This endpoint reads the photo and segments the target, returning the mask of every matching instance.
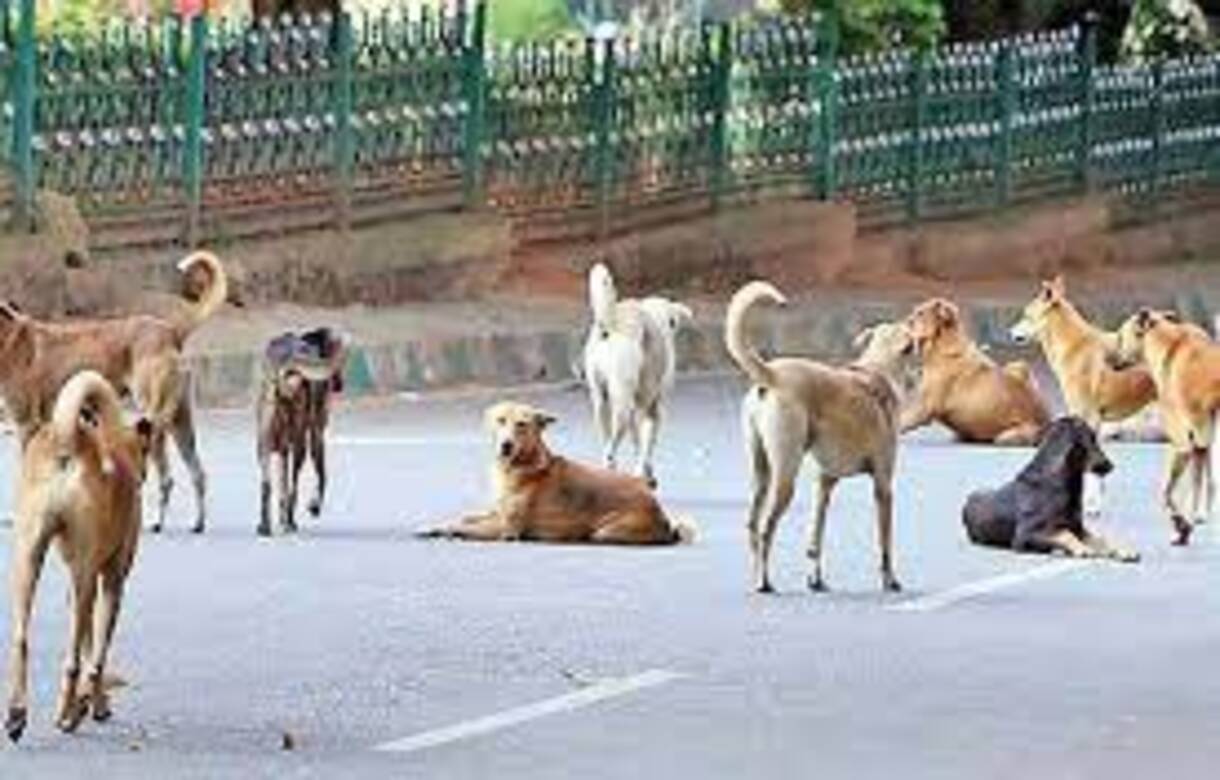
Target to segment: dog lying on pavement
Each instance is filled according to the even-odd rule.
[[[346,361],[348,341],[344,335],[328,328],[319,328],[301,333],[285,333],[272,340],[265,351],[263,377],[256,407],[257,429],[257,453],[260,469],[260,519],[257,529],[258,535],[269,536],[271,532],[272,460],[278,458],[279,523],[285,532],[296,532],[295,512],[300,472],[307,457],[313,463],[315,475],[315,494],[306,507],[314,518],[320,514],[326,490],[325,436],[332,396],[343,389],[343,369]]]
[[[58,394],[47,423],[31,434],[23,454],[17,501],[12,568],[12,629],[9,669],[9,694],[6,731],[13,742],[21,738],[28,719],[29,626],[36,586],[48,547],[54,542],[70,573],[72,605],[69,637],[56,717],[57,726],[66,733],[75,730],[90,708],[95,720],[105,721],[110,715],[104,676],[108,653],[119,615],[125,584],[135,559],[141,527],[141,489],[153,431],[151,423],[143,418],[133,426],[123,423],[117,394],[100,374],[88,370],[72,376]],[[84,660],[87,699],[78,694]]]
[[[1061,553],[1074,557],[1103,557],[1126,562],[1136,562],[1139,555],[1115,544],[1084,525],[1082,506],[1083,482],[1087,473],[1103,476],[1112,470],[1112,464],[1100,447],[1094,429],[1079,417],[1070,416],[1057,419],[1049,426],[1033,459],[1013,481],[996,490],[977,491],[969,496],[963,509],[963,522],[970,540],[976,544],[1033,553]]]
[[[656,482],[652,463],[665,397],[673,386],[676,359],[675,332],[692,318],[691,310],[685,305],[660,297],[619,300],[611,273],[605,265],[597,263],[589,274],[589,291],[593,320],[584,349],[584,373],[591,399],[594,419],[602,440],[605,466],[615,468],[617,452],[625,436],[630,435],[638,452],[637,474],[654,486]]]
[[[544,430],[556,420],[544,411],[523,404],[502,402],[486,410],[485,424],[492,437],[495,459],[491,470],[495,506],[487,512],[467,517],[457,523],[417,532],[418,537],[486,541],[527,541],[632,545],[664,545],[694,541],[695,526],[688,521],[674,519],[664,511],[644,480],[571,460],[551,452],[543,438]]]
[[[178,269],[184,276],[202,275],[206,277],[197,300],[180,317],[169,319],[147,315],[56,323],[37,321],[9,302],[0,304],[0,390],[23,445],[48,418],[60,388],[77,371],[89,369],[101,373],[121,395],[131,394],[140,410],[153,425],[152,457],[159,476],[160,496],[158,516],[152,531],[162,530],[173,484],[167,454],[166,435],[172,437],[190,473],[196,494],[197,514],[193,532],[203,532],[206,519],[206,478],[197,451],[188,375],[181,364],[181,354],[187,338],[229,299],[229,286],[224,267],[214,254],[197,250],[179,262]]]
[[[896,459],[901,376],[897,367],[914,351],[905,326],[887,327],[883,337],[871,334],[866,357],[849,366],[832,366],[802,358],[762,359],[747,339],[746,318],[753,305],[765,301],[783,305],[787,301],[774,286],[757,280],[738,290],[729,304],[725,327],[727,351],[753,384],[743,400],[742,421],[750,459],[753,489],[748,526],[754,589],[770,593],[769,558],[775,531],[793,496],[796,478],[807,453],[812,455],[820,467],[814,524],[810,531],[807,552],[813,566],[807,582],[814,591],[826,590],[821,557],[824,530],[832,491],[842,478],[863,474],[871,476],[876,507],[882,586],[887,591],[901,590],[892,563],[893,488]]]
[[[964,441],[1033,447],[1050,419],[1050,414],[1034,383],[1027,363],[1015,361],[1002,367],[984,353],[966,334],[959,307],[945,299],[932,299],[916,307],[905,321],[916,343],[921,362],[919,390],[913,402],[904,410],[901,427],[902,433],[935,422],[945,425]]]

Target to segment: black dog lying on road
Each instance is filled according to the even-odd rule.
[[[1114,467],[1102,450],[1092,429],[1079,417],[1063,417],[1053,422],[1044,433],[1040,446],[1034,458],[1013,481],[996,490],[978,491],[969,496],[963,510],[963,520],[970,540],[976,544],[1035,553],[1064,553],[1073,557],[1104,557],[1129,562],[1138,561],[1138,554],[1114,545],[1100,535],[1085,528],[1082,513],[1082,494],[1085,472],[1103,476]]]

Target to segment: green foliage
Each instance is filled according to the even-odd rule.
[[[1135,59],[1151,59],[1159,57],[1182,57],[1211,51],[1214,47],[1205,17],[1197,4],[1191,0],[1136,0],[1122,43],[1123,56]]]
[[[546,41],[573,31],[574,24],[564,0],[493,0],[488,5],[489,29],[492,40],[511,41]]]
[[[841,51],[847,54],[903,46],[918,48],[934,47],[945,35],[946,26],[941,0],[781,0],[780,5],[784,12],[802,14],[814,11],[837,18],[839,23]]]

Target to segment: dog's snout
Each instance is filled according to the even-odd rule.
[[[1114,467],[1112,461],[1104,455],[1098,455],[1095,459],[1092,466],[1092,472],[1099,476],[1105,476],[1112,472]]]
[[[507,458],[511,456],[513,452],[513,445],[511,441],[507,440],[501,442],[499,449],[500,457]]]

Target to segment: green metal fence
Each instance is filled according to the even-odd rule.
[[[177,239],[193,242],[236,234],[371,221],[436,210],[494,207],[515,215],[541,235],[598,234],[714,209],[741,198],[798,197],[852,200],[871,221],[919,220],[1094,190],[1147,198],[1220,181],[1220,57],[1130,66],[1098,66],[1092,33],[1076,29],[976,44],[839,59],[834,27],[811,19],[749,21],[618,40],[487,47],[483,3],[444,12],[390,11],[362,18],[305,17],[248,22],[169,19],[158,23],[119,22],[84,39],[34,31],[31,0],[0,0],[0,153],[12,172],[19,214],[39,186],[75,194],[89,218],[115,243]]]

